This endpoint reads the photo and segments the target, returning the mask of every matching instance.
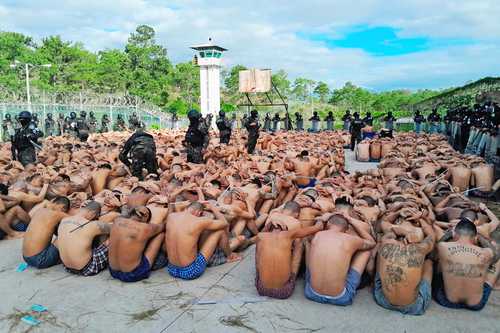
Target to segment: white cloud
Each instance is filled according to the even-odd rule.
[[[468,80],[487,75],[500,75],[500,20],[500,7],[497,0],[458,1],[447,0],[437,3],[433,0],[384,1],[364,0],[359,1],[315,0],[295,2],[281,0],[227,1],[176,0],[172,1],[150,0],[112,0],[62,1],[0,0],[0,29],[23,32],[38,39],[56,33],[69,40],[82,41],[90,50],[123,47],[130,33],[140,24],[152,25],[157,32],[157,40],[167,48],[173,61],[187,61],[193,56],[189,46],[204,41],[210,36],[229,49],[225,60],[227,65],[242,64],[252,67],[283,69],[290,73],[290,77],[302,76],[325,81],[336,88],[349,81],[376,89],[442,87],[461,84]],[[328,48],[324,44],[298,38],[297,32],[323,33],[332,36],[340,36],[350,27],[359,25],[388,26],[400,29],[399,36],[464,39],[473,39],[475,44],[443,48],[394,57],[374,57],[359,49]]]

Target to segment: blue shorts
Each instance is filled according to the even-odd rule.
[[[375,137],[376,133],[374,132],[363,132],[362,134],[362,138],[363,140],[368,139],[373,139]]]
[[[207,261],[204,256],[199,252],[196,258],[190,265],[183,267],[176,266],[169,263],[167,269],[170,275],[174,277],[179,278],[186,280],[192,280],[197,278],[201,276],[204,272],[207,266]]]
[[[12,229],[19,232],[25,232],[27,230],[28,226],[29,225],[23,222],[19,222],[16,224],[11,226]]]
[[[129,272],[125,272],[114,270],[109,266],[109,271],[112,277],[119,280],[123,282],[136,282],[145,279],[149,278],[151,270],[151,266],[147,258],[143,255],[139,264],[133,271]]]
[[[357,289],[361,281],[361,276],[356,270],[350,269],[347,274],[344,289],[339,296],[332,296],[322,295],[313,290],[310,280],[310,273],[308,269],[306,269],[306,278],[305,293],[305,297],[313,301],[320,303],[336,305],[344,306],[351,305]]]
[[[479,303],[475,305],[471,306],[464,303],[454,303],[448,300],[444,288],[444,283],[442,273],[437,273],[437,283],[435,283],[434,293],[434,297],[437,303],[445,307],[455,309],[466,309],[474,311],[479,311],[483,309],[487,303],[492,290],[492,286],[484,282],[483,289],[483,294],[481,299]]]
[[[57,265],[61,263],[59,251],[51,242],[46,248],[36,255],[28,257],[24,256],[23,257],[26,263],[30,266],[35,267],[40,269],[47,268]]]
[[[301,189],[313,187],[315,187],[317,180],[314,178],[310,178],[309,183],[306,185],[298,185],[297,183],[297,187]]]
[[[426,280],[422,279],[418,287],[418,294],[416,300],[411,304],[404,306],[397,306],[393,305],[388,301],[383,293],[381,280],[380,276],[377,271],[375,278],[374,293],[374,298],[377,304],[387,309],[400,312],[403,314],[412,315],[423,315],[431,303],[432,297],[431,284]]]

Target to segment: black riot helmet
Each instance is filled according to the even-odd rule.
[[[28,125],[31,121],[32,120],[32,116],[30,112],[27,111],[23,111],[19,113],[18,118],[19,121],[23,127]]]
[[[200,117],[201,119],[201,114],[196,110],[193,109],[189,111],[187,116],[188,116],[189,121],[192,122],[199,121]]]
[[[70,119],[75,119],[77,115],[76,112],[74,112],[74,111],[70,113]]]
[[[105,113],[102,117],[102,119],[108,120],[106,119],[108,119],[108,115],[106,114]]]
[[[95,116],[93,111],[90,111],[89,116],[92,118],[96,117]]]
[[[225,117],[225,112],[221,110],[220,112],[219,110],[219,116],[223,118]]]
[[[6,114],[5,117],[6,120],[11,120],[11,115],[10,114]]]
[[[251,117],[256,118],[258,115],[258,111],[256,110],[252,110],[251,113]]]

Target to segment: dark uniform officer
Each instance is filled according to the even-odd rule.
[[[325,122],[326,120],[326,130],[329,131],[333,131],[334,129],[334,123],[335,119],[333,115],[333,112],[330,111],[327,116],[324,120]]]
[[[392,132],[394,128],[394,122],[396,119],[393,115],[391,111],[389,111],[387,115],[384,119],[385,123],[385,128]]]
[[[201,164],[204,162],[203,157],[203,150],[206,139],[205,137],[208,136],[208,132],[205,127],[201,123],[201,114],[195,110],[190,110],[188,114],[189,125],[185,137],[185,144],[187,152],[187,161],[191,163]]]
[[[424,117],[420,112],[418,109],[415,114],[414,120],[415,126],[415,132],[420,135],[422,123],[426,122]]]
[[[2,137],[2,141],[5,142],[9,141],[11,137],[14,133],[14,125],[12,121],[11,116],[10,114],[6,114],[2,124],[2,131],[3,129]]]
[[[432,113],[428,116],[427,120],[429,124],[429,132],[432,133],[438,133],[440,129],[440,125],[441,119],[440,115],[437,113],[437,109],[435,108],[430,112]]]
[[[48,113],[46,118],[45,121],[45,135],[48,136],[53,136],[55,133],[55,123],[51,113]]]
[[[105,133],[109,131],[109,125],[110,121],[107,115],[108,114],[104,114],[101,119],[101,127],[99,132],[101,133]]]
[[[284,129],[287,131],[293,130],[293,125],[288,112],[286,112],[284,120]]]
[[[274,132],[278,131],[279,127],[279,122],[280,124],[281,119],[278,113],[276,113],[272,120],[272,131]]]
[[[172,130],[177,129],[178,129],[178,119],[179,121],[177,114],[176,110],[175,112],[174,110],[171,115],[171,128]]]
[[[131,169],[132,175],[143,181],[143,168],[147,169],[148,174],[157,174],[158,170],[158,166],[156,156],[156,148],[154,138],[151,134],[147,133],[140,127],[126,142],[122,150],[119,155],[120,160]]]
[[[259,132],[260,126],[258,117],[258,113],[256,110],[252,110],[251,113],[250,117],[246,119],[245,128],[247,129],[248,133],[247,151],[249,154],[253,154],[257,141],[259,137]]]
[[[225,117],[225,113],[223,111],[219,111],[219,116],[216,121],[217,128],[219,129],[220,141],[221,144],[229,144],[231,136],[231,125],[229,120]]]
[[[210,139],[209,132],[211,127],[213,116],[213,115],[209,113],[205,116],[207,117],[202,118],[202,122],[201,120],[199,128],[201,132],[207,134],[205,135],[204,136],[203,149],[207,149],[209,142],[209,137]]]
[[[352,118],[350,113],[350,109],[349,111],[348,109],[342,118],[343,124],[343,130],[348,131],[350,130],[350,126]]]
[[[369,126],[373,126],[373,118],[371,114],[371,112],[367,112],[367,113],[364,119],[363,120],[364,123]]]
[[[86,142],[89,136],[89,129],[86,117],[86,113],[85,111],[81,111],[80,113],[80,117],[76,119],[77,134],[78,138],[83,142]]]
[[[11,151],[13,160],[17,160],[24,166],[36,163],[36,155],[35,146],[38,145],[38,138],[43,137],[43,133],[37,129],[32,121],[31,113],[27,111],[24,111],[19,114],[18,118],[21,125],[21,128],[16,129],[15,133],[11,138],[12,144]]]
[[[124,120],[121,114],[118,114],[117,119],[113,126],[113,131],[125,131],[127,128]]]
[[[89,132],[92,133],[96,133],[97,131],[97,129],[98,123],[93,111],[90,111],[89,116],[88,122]]]
[[[31,121],[35,127],[36,128],[40,127],[39,126],[39,121],[38,116],[35,112],[33,115],[32,113],[32,121]]]
[[[77,136],[78,138],[77,123],[77,117],[76,112],[71,112],[70,115],[69,119],[66,119],[65,130],[67,132],[72,136],[76,138]]]
[[[360,119],[359,115],[356,111],[353,115],[353,118],[350,125],[351,141],[351,150],[354,151],[355,146],[356,142],[360,142],[362,138],[361,137],[361,131],[364,126],[365,126],[364,121]]]
[[[60,136],[64,134],[65,128],[65,122],[64,115],[61,113],[60,112],[57,121],[57,128],[56,135]]]
[[[264,131],[269,132],[271,129],[271,119],[269,113],[266,113],[264,120],[264,124],[263,129]]]
[[[313,112],[313,116],[308,120],[311,121],[311,127],[309,130],[309,132],[319,132],[320,122],[320,118],[318,114],[318,112]]]
[[[295,114],[296,120],[296,130],[299,131],[303,131],[304,128],[303,127],[304,124],[302,115],[300,113],[296,112]]]
[[[142,127],[136,112],[133,112],[131,116],[129,118],[129,129],[131,130],[135,130],[141,127]]]

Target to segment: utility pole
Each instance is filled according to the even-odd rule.
[[[31,103],[30,84],[30,75],[29,77],[30,66],[34,68],[35,67],[42,67],[49,68],[52,66],[51,64],[35,65],[28,63],[24,63],[24,64],[16,60],[9,66],[14,69],[21,65],[25,65],[25,73],[26,89],[27,97],[28,111],[32,111]]]
[[[31,104],[30,87],[29,68],[29,64],[27,63],[26,62],[25,67],[26,86],[27,95],[28,111],[32,112],[31,108]]]

